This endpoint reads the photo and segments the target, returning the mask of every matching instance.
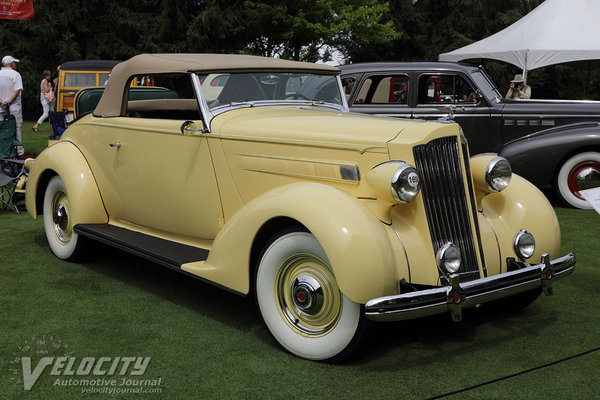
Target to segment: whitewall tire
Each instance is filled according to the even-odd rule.
[[[351,351],[359,340],[364,328],[364,318],[360,305],[351,301],[343,295],[338,287],[325,252],[315,237],[307,232],[282,233],[266,247],[260,259],[256,276],[256,298],[262,316],[268,328],[277,341],[290,352],[300,357],[312,360],[330,360],[339,359]]]
[[[79,254],[81,239],[73,230],[72,211],[66,187],[60,176],[54,176],[49,182],[44,195],[43,212],[43,217],[46,236],[52,252],[59,258],[67,260],[73,260]]]
[[[566,203],[574,207],[582,209],[591,209],[592,207],[581,195],[579,191],[600,186],[600,153],[590,151],[577,154],[567,160],[561,167],[556,177],[555,184],[555,189],[562,200]]]

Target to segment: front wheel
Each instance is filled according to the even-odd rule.
[[[45,192],[43,207],[43,217],[46,236],[52,252],[59,258],[67,260],[74,260],[80,252],[81,248],[81,238],[73,230],[72,210],[65,184],[59,176],[54,176],[49,182]]]
[[[256,298],[262,316],[268,328],[277,341],[290,352],[300,357],[313,360],[338,361],[351,352],[360,339],[364,326],[364,317],[360,305],[351,301],[341,293],[324,250],[312,234],[299,231],[277,235],[264,250],[259,262],[256,277]]]
[[[600,186],[600,153],[591,151],[577,154],[567,160],[561,167],[555,179],[555,189],[560,198],[566,203],[574,207],[584,209],[591,209],[592,207],[581,195],[580,191]]]

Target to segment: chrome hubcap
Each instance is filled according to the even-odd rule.
[[[70,242],[73,233],[70,220],[70,205],[66,193],[58,190],[53,196],[51,205],[53,226],[54,233],[59,242],[66,245]]]
[[[325,262],[310,254],[299,254],[291,257],[283,263],[276,277],[275,286],[275,294],[279,311],[286,323],[301,335],[311,337],[322,336],[334,329],[338,322],[342,311],[342,295],[337,285],[333,274]]]
[[[62,230],[65,230],[68,225],[68,218],[66,209],[63,204],[59,204],[57,208],[56,212],[53,216],[53,220],[56,225]]]
[[[323,295],[323,291],[318,281],[307,275],[300,275],[294,282],[292,289],[292,300],[297,307],[304,312],[310,315],[315,315],[322,309],[324,300]]]
[[[584,200],[579,191],[599,187],[600,187],[600,163],[590,160],[579,163],[571,169],[568,179],[569,190],[578,198]]]

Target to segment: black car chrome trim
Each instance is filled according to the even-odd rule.
[[[448,113],[429,113],[425,114],[421,113],[414,113],[413,116],[419,118],[428,118],[428,119],[444,117],[448,116]],[[472,114],[462,113],[458,109],[453,112],[455,118],[458,117],[460,118],[465,117],[472,117],[489,118],[489,114]]]
[[[541,119],[566,118],[572,118],[576,119],[581,118],[594,118],[600,121],[600,114],[566,114],[550,113],[552,114],[544,113],[545,114],[536,113],[526,114],[528,113],[521,114],[507,113],[501,116],[506,119]],[[588,123],[591,121],[580,121],[584,123]]]

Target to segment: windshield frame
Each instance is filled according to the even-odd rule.
[[[254,101],[234,102],[217,106],[217,107],[210,108],[206,100],[202,87],[202,83],[200,77],[205,72],[201,71],[193,71],[190,74],[194,90],[196,95],[203,119],[205,132],[210,133],[212,120],[217,116],[226,112],[239,109],[266,106],[297,106],[320,107],[330,108],[340,112],[348,113],[349,109],[342,85],[339,73],[334,75],[328,74],[321,74],[310,72],[316,75],[329,75],[335,78],[340,96],[341,104],[334,103],[323,101],[297,99],[259,100]],[[234,73],[240,71],[230,71],[225,70],[216,72],[220,73]],[[207,73],[213,73],[216,71],[211,71]],[[259,71],[262,72],[270,72],[268,71]],[[283,72],[279,70],[275,72]]]
[[[482,66],[480,66],[470,72],[471,78],[476,85],[484,96],[490,101],[496,101],[498,104],[502,99],[503,97],[498,88]],[[486,84],[487,88],[482,85],[482,82]]]

